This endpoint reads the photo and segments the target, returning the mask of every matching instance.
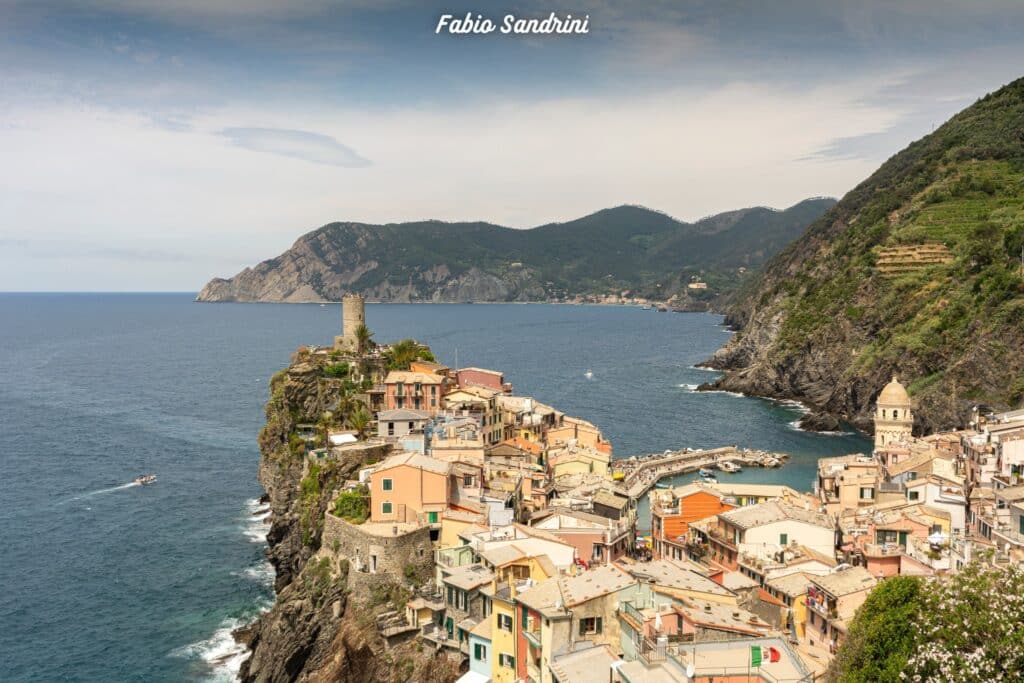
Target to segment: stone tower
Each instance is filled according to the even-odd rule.
[[[357,293],[343,296],[342,305],[342,335],[335,337],[334,348],[340,350],[354,352],[358,349],[358,341],[356,335],[356,331],[360,326],[365,325],[365,299]]]
[[[913,420],[910,398],[905,388],[894,375],[891,382],[884,387],[878,396],[874,418],[875,434],[875,448],[881,448],[890,444],[909,440],[912,434]]]

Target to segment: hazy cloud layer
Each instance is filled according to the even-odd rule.
[[[301,159],[306,161],[348,168],[356,168],[369,166],[370,162],[362,157],[351,148],[338,142],[333,137],[305,131],[262,128],[230,128],[220,132],[234,144],[245,149]]]
[[[787,206],[811,195],[842,195],[893,154],[975,99],[1024,74],[1024,4],[1015,0],[906,0],[656,1],[641,4],[596,0],[558,9],[590,15],[591,35],[580,37],[462,37],[433,35],[438,16],[454,8],[436,0],[274,2],[81,0],[0,1],[0,289],[198,289],[211,275],[226,275],[287,248],[301,233],[330,221],[487,220],[521,228],[571,218],[614,204],[641,203],[685,219],[749,205]],[[482,0],[471,9],[487,15],[546,16],[552,6],[536,0],[508,4]]]

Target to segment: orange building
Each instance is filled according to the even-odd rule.
[[[650,496],[652,523],[652,555],[655,560],[665,557],[678,560],[687,558],[686,546],[690,523],[736,508],[733,504],[726,503],[718,492],[704,487],[698,483],[688,485],[670,490],[653,489]]]
[[[385,460],[370,474],[371,522],[421,523],[438,525],[449,502],[449,476],[452,464],[414,453],[401,453]]]

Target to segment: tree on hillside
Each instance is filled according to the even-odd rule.
[[[913,650],[915,635],[912,628],[921,606],[921,587],[923,582],[919,577],[897,576],[884,582],[871,592],[851,623],[848,635],[826,674],[826,680],[834,682],[865,683],[879,683],[898,682]]]

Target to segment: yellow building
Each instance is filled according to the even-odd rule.
[[[802,572],[798,572],[767,580],[766,589],[769,594],[782,602],[785,606],[781,621],[784,630],[791,634],[795,634],[797,639],[802,640],[805,634],[807,615],[807,606],[806,599],[808,586],[810,581],[809,575]]]
[[[516,659],[515,596],[515,582],[500,584],[495,581],[492,585],[490,591],[484,591],[491,599],[492,610],[491,619],[491,638],[492,644],[491,667],[491,677],[494,683],[511,683],[517,679]]]

